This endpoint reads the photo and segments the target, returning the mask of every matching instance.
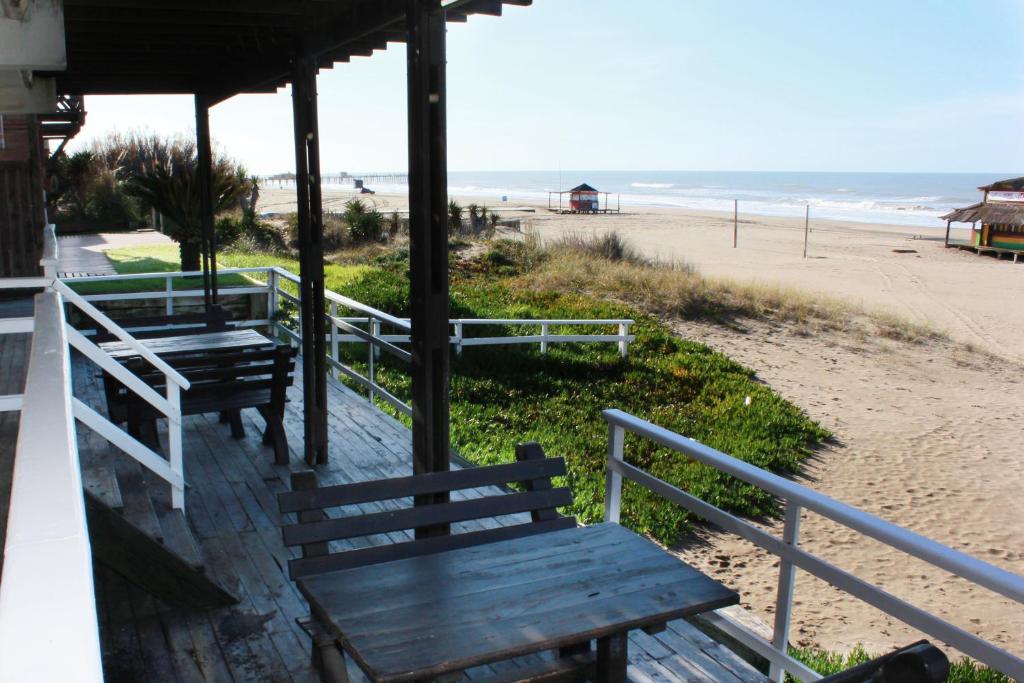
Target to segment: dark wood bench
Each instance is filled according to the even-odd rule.
[[[292,490],[278,495],[280,512],[297,514],[297,521],[282,527],[285,546],[302,548],[302,557],[288,560],[289,576],[294,580],[327,572],[398,560],[568,529],[576,526],[576,518],[559,515],[556,508],[572,504],[570,489],[552,486],[551,478],[567,474],[563,458],[546,458],[539,444],[518,445],[515,463],[331,486],[317,487],[316,474],[310,471],[292,473]],[[310,617],[299,622],[313,639],[313,662],[323,681],[345,681],[344,661],[337,641],[316,618]],[[511,525],[434,535],[438,529],[447,530],[450,525],[517,514],[529,517]],[[352,545],[352,539],[371,537],[380,538],[417,530],[421,533],[406,540],[378,545]],[[451,501],[451,492],[482,487],[501,487],[501,494]],[[574,647],[564,653],[565,666],[585,667],[593,662]],[[326,511],[335,508],[349,508],[349,514],[330,517]],[[419,506],[411,505],[415,499],[428,502]]]
[[[293,382],[296,350],[287,345],[279,345],[274,348],[175,358],[172,364],[190,383],[192,387],[181,394],[181,415],[220,413],[222,422],[230,423],[233,438],[243,438],[245,434],[240,415],[241,409],[256,408],[267,423],[262,442],[273,446],[277,464],[287,464],[289,460],[287,441],[283,420],[288,388]],[[142,401],[111,377],[105,384],[110,419],[115,423],[126,422],[130,433],[139,438],[144,424],[151,424],[160,416],[149,404]],[[166,376],[137,356],[126,363],[127,368],[163,396],[166,390]]]
[[[213,307],[208,311],[192,313],[151,316],[136,316],[113,319],[116,324],[136,338],[142,339],[163,336],[170,334],[178,335],[197,334],[223,331],[236,328],[232,313],[220,307]],[[90,318],[86,322],[94,334],[92,340],[97,344],[117,339],[104,326]]]

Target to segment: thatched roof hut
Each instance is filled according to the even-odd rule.
[[[949,246],[950,223],[955,222],[972,223],[970,246],[981,252],[983,250],[999,253],[1014,252],[1016,261],[1016,252],[1024,252],[1024,176],[997,181],[977,188],[985,194],[981,202],[953,210],[941,217],[948,222],[945,243]]]

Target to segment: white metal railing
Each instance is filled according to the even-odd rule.
[[[408,319],[399,318],[330,290],[325,290],[329,348],[327,363],[337,376],[344,376],[366,390],[370,401],[379,398],[403,414],[411,415],[411,407],[378,382],[378,360],[382,352],[407,362],[411,361],[411,353],[401,346],[410,344],[411,325]],[[537,344],[542,354],[546,354],[552,343],[615,343],[622,357],[627,357],[629,345],[636,338],[629,333],[634,321],[629,319],[578,320],[574,319],[452,319],[450,341],[457,353],[470,346]],[[253,281],[249,284],[221,288],[223,296],[247,295],[266,296],[266,315],[240,322],[244,326],[269,326],[278,335],[297,345],[301,343],[303,329],[292,329],[279,318],[283,303],[299,306],[299,276],[280,266],[219,269],[219,276],[242,275]],[[202,272],[150,273],[64,278],[63,282],[71,286],[81,283],[162,280],[162,287],[145,291],[83,294],[80,300],[92,302],[163,300],[166,315],[175,313],[175,300],[188,297],[199,298],[204,293],[197,289],[175,289],[175,279],[201,277]],[[478,337],[466,335],[470,328],[489,325],[535,327],[539,333]],[[367,345],[365,373],[343,362],[340,345],[354,343]],[[558,327],[602,326],[615,328],[606,334],[567,334],[557,332]],[[143,327],[133,331],[145,331],[151,329]]]
[[[15,457],[0,590],[0,681],[103,681],[103,676],[93,580],[91,553],[84,505],[71,394],[69,353],[60,294],[45,291],[35,297],[35,326]]]
[[[334,372],[349,379],[366,390],[370,401],[378,397],[403,414],[411,415],[411,406],[396,396],[377,381],[378,359],[383,352],[407,362],[411,361],[411,353],[400,346],[410,344],[411,325],[408,319],[399,318],[330,290],[326,290],[329,353],[326,361]],[[542,354],[547,353],[549,345],[559,343],[615,343],[623,357],[627,357],[629,344],[636,340],[629,330],[635,321],[626,319],[575,320],[571,319],[452,319],[450,341],[459,355],[468,346],[538,344]],[[267,297],[266,316],[243,321],[244,326],[270,326],[280,336],[297,345],[301,344],[302,329],[293,330],[277,318],[284,302],[297,306],[301,305],[298,294],[299,276],[283,268],[266,266],[218,270],[219,275],[255,276],[266,281],[220,289],[222,295],[263,295]],[[163,286],[156,290],[129,292],[82,294],[81,300],[91,302],[164,300],[166,315],[174,314],[176,299],[202,296],[202,290],[174,288],[175,279],[201,276],[201,272],[168,272],[67,278],[62,281],[69,284],[122,281],[163,280]],[[539,334],[478,337],[466,336],[467,328],[488,325],[525,326],[539,327]],[[367,344],[366,373],[344,363],[340,351],[340,344]],[[615,327],[615,332],[606,334],[572,334],[552,333],[552,327],[598,326]],[[350,315],[338,315],[342,310]]]
[[[799,547],[799,526],[802,509],[815,513],[1019,603],[1024,603],[1024,578],[913,532],[690,439],[619,410],[606,410],[603,414],[609,426],[605,504],[605,519],[619,523],[623,479],[628,479],[681,506],[712,523],[751,542],[781,558],[773,637],[770,643],[721,613],[715,613],[711,622],[769,660],[772,680],[781,681],[786,671],[807,682],[821,677],[786,653],[796,568],[802,569],[903,622],[1016,679],[1024,681],[1024,662],[1021,658],[918,607],[911,604]],[[633,433],[756,486],[780,498],[785,504],[785,525],[781,539],[686,492],[624,461],[624,442],[626,432]]]

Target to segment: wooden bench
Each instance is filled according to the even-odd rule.
[[[292,473],[292,490],[278,495],[280,512],[297,514],[297,521],[282,527],[285,546],[302,548],[302,557],[288,560],[290,578],[296,580],[328,572],[410,558],[572,528],[576,526],[576,518],[559,515],[555,508],[572,504],[570,489],[552,486],[551,478],[567,474],[563,458],[546,458],[539,444],[518,445],[516,463],[322,487],[317,486],[315,473],[309,471]],[[314,616],[298,621],[313,639],[313,664],[324,681],[347,681],[340,646],[327,627]],[[530,518],[514,524],[441,535],[435,534],[453,524],[522,513]],[[387,544],[342,548],[340,543],[363,537],[390,535],[419,529],[415,538]],[[577,647],[564,651],[561,666],[567,670],[593,665],[593,661]],[[502,494],[451,501],[452,491],[501,486]],[[356,507],[356,512],[343,516],[328,517],[326,509]],[[427,503],[416,506],[409,505],[414,499]],[[508,483],[519,487],[515,490],[504,488]],[[543,668],[553,670],[550,661]]]
[[[235,328],[232,313],[219,307],[214,307],[208,311],[196,313],[150,316],[137,316],[114,319],[115,323],[136,338],[142,339],[163,336],[170,334],[178,335],[197,334],[223,331]],[[117,339],[104,326],[88,318],[89,327],[94,331],[93,341],[97,344]]]
[[[220,413],[222,422],[230,423],[233,438],[243,438],[245,434],[240,415],[241,409],[256,408],[267,423],[262,442],[273,445],[276,463],[284,465],[289,461],[287,440],[283,420],[288,388],[293,382],[296,350],[287,345],[279,345],[274,348],[178,358],[174,359],[173,366],[190,382],[191,388],[181,394],[181,415]],[[105,383],[109,413],[112,422],[127,422],[129,433],[140,437],[143,423],[152,423],[160,416],[149,404],[142,401],[112,378]],[[129,369],[160,394],[166,392],[166,377],[140,358],[132,358],[126,364]]]

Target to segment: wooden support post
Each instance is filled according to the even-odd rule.
[[[618,683],[627,680],[628,633],[618,633],[597,639],[596,683]]]
[[[215,253],[216,249],[213,223],[212,152],[209,125],[209,111],[208,102],[205,96],[197,93],[194,98],[196,125],[197,176],[200,206],[202,266],[204,285],[204,302],[207,313],[217,302],[216,259]]]
[[[944,246],[947,247],[949,246],[949,241],[951,225],[951,220],[947,220],[946,230],[945,235]]]
[[[302,335],[304,423],[304,454],[307,465],[326,464],[328,460],[327,425],[325,307],[324,284],[322,206],[320,179],[316,74],[316,60],[302,49],[293,60],[292,83],[298,225],[300,258],[300,316]]]
[[[733,243],[733,248],[737,248],[738,232],[738,200],[734,200],[734,220]]]
[[[439,0],[406,0],[409,151],[411,364],[413,423],[413,470],[415,474],[448,470],[450,442],[449,425],[449,301],[447,225],[446,109],[445,18]],[[448,524],[415,530],[417,538],[448,534]],[[414,504],[425,505],[448,501],[448,494],[417,496]]]
[[[805,213],[805,229],[803,251],[803,258],[806,259],[807,257],[808,242],[809,230],[809,205],[807,203]]]

